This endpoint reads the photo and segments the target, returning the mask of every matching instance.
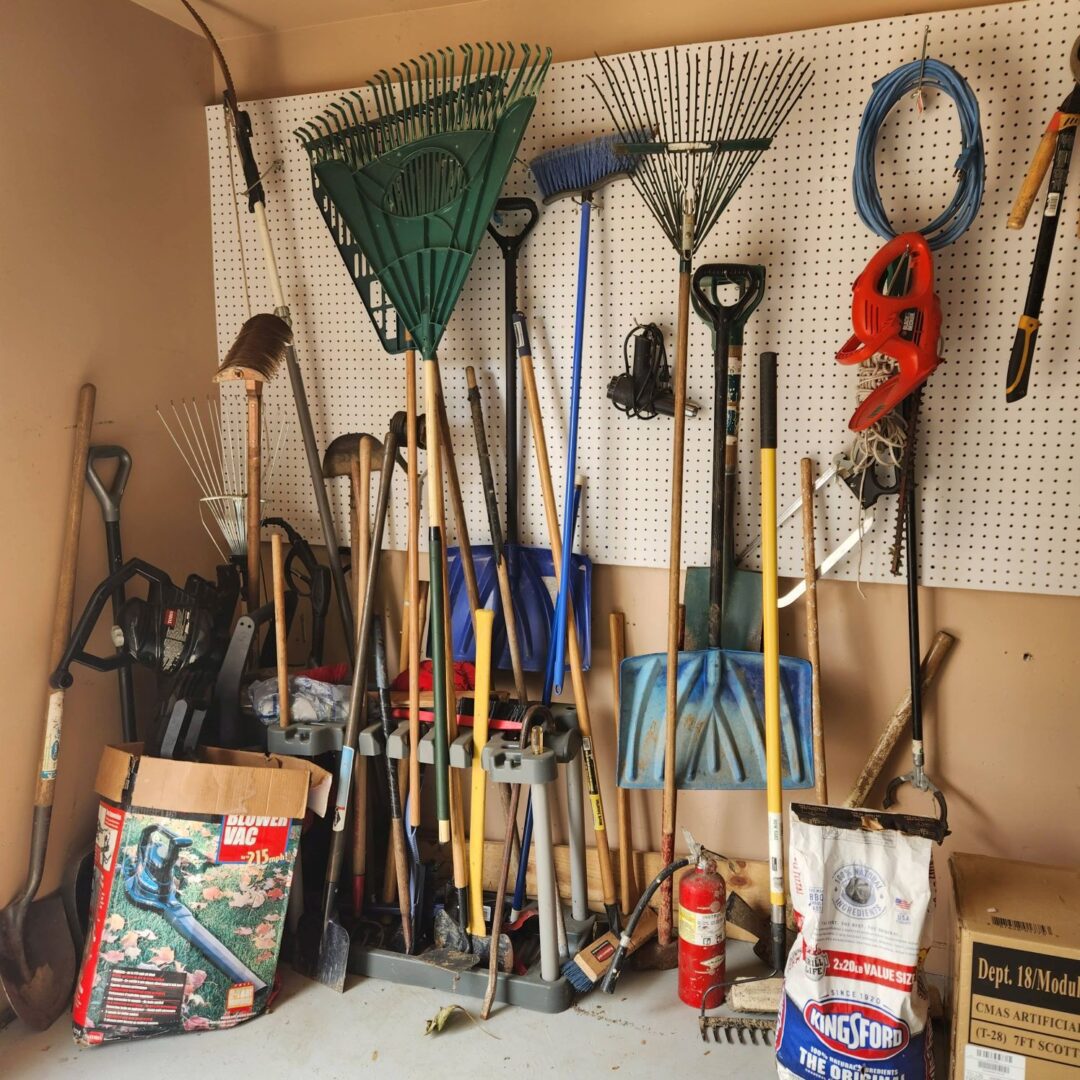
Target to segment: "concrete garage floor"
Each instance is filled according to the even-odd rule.
[[[208,1080],[227,1076],[244,1080],[303,1077],[307,1080],[353,1080],[361,1070],[370,1076],[486,1079],[506,1075],[641,1078],[703,1075],[753,1080],[776,1077],[771,1047],[704,1043],[699,1036],[697,1013],[677,1000],[675,972],[627,973],[611,998],[595,990],[566,1012],[552,1017],[501,1005],[481,1027],[458,1014],[442,1034],[424,1037],[425,1023],[444,1005],[459,1002],[476,1016],[480,1003],[439,991],[401,986],[369,979],[352,982],[344,995],[337,995],[283,967],[283,989],[271,1013],[228,1031],[183,1035],[91,1049],[75,1047],[66,1015],[45,1033],[32,1033],[16,1021],[0,1034],[0,1075],[7,1080],[35,1080],[67,1075],[114,1080],[134,1080],[181,1075],[191,1080]],[[729,942],[730,973],[748,973],[757,966],[745,945]]]

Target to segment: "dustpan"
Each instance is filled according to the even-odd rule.
[[[753,790],[766,788],[764,720],[764,656],[759,652],[713,648],[678,654],[678,673],[676,753],[676,786],[683,790]],[[664,784],[665,697],[667,688],[666,653],[630,657],[621,664],[617,784],[621,788],[660,789]],[[781,715],[784,787],[791,789],[813,788],[811,663],[800,658],[780,657]]]

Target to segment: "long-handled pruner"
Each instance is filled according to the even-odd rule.
[[[1008,228],[1015,229],[1023,228],[1047,170],[1050,175],[1028,291],[1014,341],[1007,372],[1005,393],[1007,403],[1026,397],[1035,343],[1040,323],[1039,318],[1064,195],[1080,112],[1080,37],[1072,45],[1070,65],[1075,84],[1072,90],[1050,120],[1008,218]]]

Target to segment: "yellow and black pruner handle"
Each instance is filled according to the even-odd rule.
[[[1010,357],[1006,380],[1006,402],[1014,402],[1026,396],[1035,344],[1040,323],[1039,318],[1064,195],[1080,112],[1080,84],[1077,84],[1049,123],[1008,219],[1009,228],[1022,228],[1047,170],[1050,175],[1031,276],[1023,313],[1020,318]]]

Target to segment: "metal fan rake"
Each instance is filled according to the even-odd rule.
[[[679,256],[679,290],[674,392],[671,536],[670,546],[661,856],[665,865],[673,861],[676,802],[676,751],[682,508],[689,311],[693,257],[799,100],[813,76],[808,62],[792,53],[780,53],[774,61],[762,60],[758,51],[740,57],[723,45],[700,50],[678,49],[598,59],[601,78],[590,77],[624,143],[615,149],[640,157],[630,179]],[[672,943],[672,891],[670,878],[662,885],[658,937],[664,947]],[[641,131],[651,132],[649,141],[641,141]]]

